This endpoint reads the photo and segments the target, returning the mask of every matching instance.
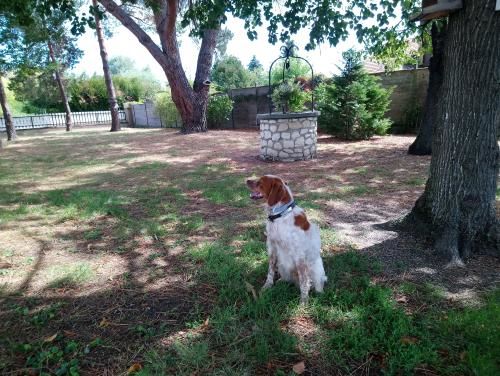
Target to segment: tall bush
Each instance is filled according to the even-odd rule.
[[[54,84],[52,74],[34,70],[24,72],[13,77],[9,85],[15,94],[16,98],[23,102],[25,113],[60,112],[64,111],[57,88]],[[84,111],[107,110],[109,106],[107,92],[103,76],[96,75],[90,76],[83,74],[78,76],[69,76],[65,81],[67,88],[70,106],[73,111]],[[116,91],[118,104],[122,108],[124,102],[152,99],[161,88],[160,83],[151,76],[145,73],[139,76],[114,76],[113,79]]]
[[[157,114],[161,119],[163,123],[167,126],[180,126],[181,123],[180,116],[174,103],[172,100],[171,94],[167,92],[163,92],[156,95],[154,99],[154,107]]]
[[[385,135],[391,124],[390,120],[384,117],[390,103],[391,90],[385,89],[378,83],[378,78],[368,74],[363,68],[360,54],[351,49],[343,54],[344,64],[341,74],[333,79],[331,84],[322,83],[317,91],[318,106],[321,112],[318,122],[320,128],[329,133],[347,139],[368,139],[375,135]]]
[[[219,90],[227,92],[231,89],[248,87],[251,83],[251,79],[249,72],[238,58],[233,56],[227,56],[217,61],[216,61],[212,69],[211,76],[214,83]]]
[[[207,122],[208,128],[217,128],[222,126],[225,121],[229,120],[233,107],[233,103],[231,99],[228,95],[212,95],[209,99],[207,110]]]

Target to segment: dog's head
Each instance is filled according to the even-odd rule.
[[[251,191],[250,198],[256,200],[264,198],[269,206],[273,206],[279,203],[285,204],[291,201],[292,199],[291,193],[287,186],[286,182],[282,179],[276,176],[269,175],[265,175],[255,180],[249,179],[245,182]]]

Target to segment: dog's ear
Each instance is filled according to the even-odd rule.
[[[283,182],[279,179],[273,179],[270,187],[267,201],[269,206],[273,206],[280,202],[286,203],[291,200],[289,193],[285,188]]]

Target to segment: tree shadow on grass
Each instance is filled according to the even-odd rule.
[[[202,229],[191,216],[184,217],[182,209],[187,200],[172,182],[161,182],[143,189],[118,192],[96,188],[104,177],[97,173],[85,185],[36,193],[22,193],[15,200],[41,207],[55,219],[51,245],[71,241],[75,246],[71,254],[63,249],[52,249],[52,254],[48,257],[49,249],[39,249],[36,262],[16,289],[3,297],[0,318],[3,344],[0,365],[10,372],[30,368],[54,373],[75,365],[70,361],[76,359],[84,373],[91,374],[106,372],[122,373],[131,363],[144,360],[144,353],[183,329],[190,329],[205,319],[207,310],[213,303],[214,289],[196,278],[196,265],[191,264],[183,253],[188,246],[196,243]],[[72,275],[57,277],[41,284],[32,282],[44,278],[43,274],[51,263],[73,263],[79,260],[94,260],[104,263],[117,262],[115,273],[100,283],[83,283]],[[16,228],[16,220],[23,219],[26,213],[19,214],[1,226],[3,230]],[[25,235],[32,238],[39,237],[37,228],[30,227],[24,230]],[[151,169],[140,169],[143,175],[154,174],[161,166],[154,165]],[[34,317],[39,317],[39,312],[43,312],[43,323],[34,327]],[[57,355],[45,353],[48,348],[56,348]],[[114,173],[113,178],[123,180],[124,176]]]
[[[403,297],[412,302],[412,286],[404,285],[402,290],[362,253],[369,253],[381,261],[381,270],[402,256],[391,249],[404,247],[405,241],[399,236],[358,252],[349,252],[340,244],[336,253],[324,255],[329,282],[323,295],[312,294],[309,307],[298,306],[299,296],[297,287],[279,282],[269,291],[259,292],[265,278],[267,259],[263,226],[249,219],[256,218],[258,209],[245,204],[242,199],[247,196],[243,182],[244,166],[221,168],[221,160],[200,168],[200,162],[211,150],[204,144],[202,153],[194,159],[180,161],[176,171],[169,172],[170,165],[156,161],[126,163],[132,169],[110,172],[87,172],[70,188],[18,193],[15,201],[28,203],[51,218],[50,252],[45,252],[24,284],[10,295],[2,297],[0,308],[0,364],[2,371],[28,373],[32,368],[52,373],[78,367],[83,374],[124,374],[130,365],[138,363],[144,367],[141,374],[288,374],[296,362],[305,361],[306,371],[312,374],[438,373],[440,338],[431,331],[443,320],[441,311],[424,318],[418,316],[419,309],[397,299]],[[66,285],[36,284],[34,278],[42,278],[43,268],[55,262],[66,263],[87,262],[101,272],[96,281]],[[459,353],[465,349],[461,339],[450,336],[445,362],[458,365],[448,373],[466,373],[470,371]],[[166,152],[173,146],[144,136],[145,145],[133,145],[128,151],[158,148]],[[15,227],[31,213],[18,213],[2,229]],[[34,223],[26,224],[26,236],[43,239]],[[400,274],[423,265],[423,261],[401,269]],[[293,177],[298,182],[308,173],[298,170]],[[235,190],[227,189],[241,180],[242,187]],[[364,165],[363,155],[356,155],[356,161]],[[290,166],[276,165],[278,171],[285,171]],[[439,304],[447,299],[436,293]],[[314,173],[324,171],[324,167],[317,165]],[[219,142],[216,134],[210,142]]]
[[[464,267],[448,267],[449,260],[446,256],[436,253],[431,240],[423,234],[415,236],[402,227],[400,220],[393,220],[373,226],[376,228],[398,234],[390,239],[360,250],[360,251],[377,259],[383,267],[384,274],[388,280],[412,283],[420,285],[433,285],[440,295],[451,304],[455,303],[461,305],[473,305],[479,303],[481,294],[498,286],[500,282],[498,271],[500,267],[500,258],[487,254],[475,254]]]

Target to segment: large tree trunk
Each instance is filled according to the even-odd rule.
[[[218,30],[205,30],[203,36],[202,42],[198,56],[197,69],[193,87],[193,92],[190,98],[191,105],[189,111],[185,111],[185,107],[181,106],[180,114],[183,121],[183,127],[182,131],[185,133],[200,132],[207,132],[207,127],[206,114],[209,95],[210,82],[208,78],[212,63],[218,32]],[[185,97],[184,92],[176,92],[172,89],[172,98],[174,103],[183,101]],[[182,72],[177,72],[169,81],[171,87],[175,86],[174,79]],[[182,68],[182,66],[176,64],[175,66]]]
[[[9,141],[14,141],[17,137],[16,130],[13,121],[11,113],[8,105],[7,100],[2,74],[0,74],[0,103],[2,108],[4,121],[6,127],[7,139]]]
[[[408,153],[414,155],[430,155],[432,150],[432,141],[433,125],[436,120],[438,104],[438,100],[440,97],[440,89],[442,84],[443,74],[443,60],[444,42],[446,34],[446,23],[440,25],[435,21],[432,26],[431,33],[433,52],[430,63],[429,70],[429,80],[427,94],[422,118],[418,134],[415,140],[409,147]]]
[[[66,125],[66,131],[71,131],[73,124],[72,115],[68,99],[64,85],[63,80],[62,74],[59,69],[57,60],[56,60],[53,46],[51,41],[48,42],[49,54],[50,58],[52,62],[55,66],[55,75],[58,86],[65,111],[66,115],[65,123]]]
[[[495,199],[500,155],[497,139],[500,134],[500,93],[498,81],[500,74],[500,12],[495,12],[495,0],[464,0],[464,7],[450,16],[443,57],[444,71],[441,95],[435,127],[430,173],[424,193],[417,201],[410,217],[427,226],[436,239],[435,249],[451,258],[452,262],[459,263],[478,250],[493,249],[497,254],[500,249],[499,238],[500,225],[496,213]]]
[[[206,115],[206,110],[208,102],[209,84],[209,76],[219,30],[204,30],[202,42],[198,57],[196,74],[193,87],[189,83],[181,62],[176,35],[176,24],[179,5],[178,0],[158,0],[154,15],[156,30],[160,38],[161,49],[127,12],[112,0],[98,0],[102,5],[130,31],[136,36],[138,40],[161,66],[164,71],[170,86],[173,101],[182,119],[182,133],[207,132]]]
[[[118,106],[115,89],[113,83],[108,61],[108,55],[106,50],[101,22],[98,14],[96,12],[94,15],[96,26],[96,32],[99,45],[103,68],[103,72],[107,90],[108,95],[108,99],[111,115],[111,132],[120,131],[121,129],[120,121],[119,117]],[[96,9],[98,7],[97,0],[93,0],[93,5]]]

